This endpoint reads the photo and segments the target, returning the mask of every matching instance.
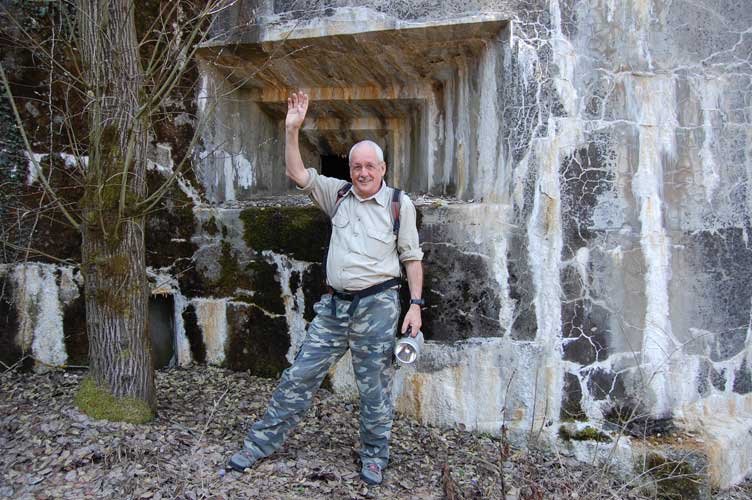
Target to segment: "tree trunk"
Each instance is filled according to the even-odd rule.
[[[150,419],[156,408],[156,400],[150,338],[147,329],[149,288],[146,276],[144,233],[144,216],[137,213],[135,206],[146,194],[145,176],[148,120],[137,115],[144,99],[143,76],[134,21],[133,2],[125,0],[78,0],[78,9],[83,75],[88,87],[89,155],[83,200],[82,258],[89,343],[90,378],[79,393],[79,406],[88,413],[101,418],[142,421]],[[99,407],[115,404],[116,409]],[[129,414],[134,406],[138,416]]]

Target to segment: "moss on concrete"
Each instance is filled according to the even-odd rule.
[[[577,376],[571,373],[564,373],[564,385],[562,393],[562,399],[560,413],[560,420],[566,422],[583,421],[588,420],[582,408],[580,403],[582,396],[582,391],[580,382]]]
[[[118,398],[114,396],[108,388],[98,385],[88,376],[83,380],[75,398],[76,406],[83,412],[93,418],[114,421],[121,421],[138,424],[151,421],[154,415],[147,402],[131,397]]]
[[[215,236],[220,233],[219,226],[215,217],[212,215],[209,219],[203,222],[202,227],[203,231],[210,236]]]
[[[147,217],[145,234],[146,256],[147,265],[157,268],[172,266],[176,259],[191,258],[198,246],[191,241],[197,224],[193,211],[193,203],[175,182],[158,205],[158,209]],[[149,192],[154,192],[167,178],[155,171],[147,171],[147,184]]]
[[[183,313],[183,317],[185,332],[189,342],[192,358],[195,363],[204,364],[206,363],[206,348],[198,321],[194,305],[190,303]]]
[[[321,262],[330,237],[331,230],[327,216],[315,207],[296,207],[258,207],[248,208],[241,212],[240,217],[244,224],[244,236],[247,245],[257,251],[270,250],[288,255],[298,260],[313,262]]]
[[[657,453],[649,453],[645,463],[646,472],[655,479],[657,491],[656,497],[660,499],[683,499],[704,498],[705,484],[703,477],[696,472],[690,463],[680,460],[674,460]]]
[[[560,438],[565,441],[585,441],[608,442],[612,441],[611,437],[601,431],[589,426],[575,431],[571,430],[565,426],[561,426],[558,433]]]
[[[272,378],[278,378],[289,365],[286,355],[290,347],[290,339],[287,322],[283,316],[269,316],[255,306],[230,306],[228,310],[228,321],[230,329],[226,354],[226,366],[232,370],[247,371],[256,376]]]
[[[246,266],[247,272],[251,278],[252,283],[251,288],[255,293],[250,301],[265,310],[277,314],[284,314],[285,310],[281,285],[279,281],[279,271],[276,265],[262,260],[253,260]]]
[[[325,275],[323,265],[316,263],[307,267],[302,276],[302,286],[305,299],[305,304],[304,319],[310,322],[314,319],[315,313],[313,309],[313,305],[320,300],[321,295],[325,293],[326,289],[325,280]]]

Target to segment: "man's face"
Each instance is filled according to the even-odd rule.
[[[350,164],[350,174],[356,194],[362,198],[366,198],[378,192],[381,186],[382,180],[386,171],[386,165],[384,161],[379,161],[375,151],[369,144],[362,144],[355,149],[352,153]]]

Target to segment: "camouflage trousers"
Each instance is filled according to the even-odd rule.
[[[333,309],[331,295],[325,295],[314,307],[316,316],[309,326],[306,337],[291,367],[285,370],[262,419],[253,424],[244,441],[244,445],[258,458],[265,457],[277,450],[311,404],[314,393],[320,386],[329,368],[350,349],[356,381],[360,396],[360,456],[363,463],[375,462],[383,468],[387,465],[389,454],[388,443],[392,429],[393,411],[391,396],[392,355],[399,312],[399,300],[397,289],[389,289],[361,299],[351,318],[347,313],[351,303],[335,297]]]

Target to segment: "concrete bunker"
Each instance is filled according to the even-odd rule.
[[[305,163],[333,176],[344,177],[342,160],[353,143],[363,139],[374,139],[384,150],[388,167],[387,181],[410,192],[452,196],[462,199],[478,199],[492,195],[493,185],[485,175],[497,162],[498,115],[496,111],[496,63],[504,44],[507,21],[491,16],[478,16],[440,21],[406,23],[386,17],[357,17],[361,9],[343,10],[338,14],[308,23],[266,23],[242,32],[222,36],[204,44],[200,54],[202,78],[198,105],[211,124],[203,139],[205,147],[200,179],[211,198],[220,203],[254,199],[258,196],[281,195],[295,191],[284,175],[284,123],[286,99],[295,88],[308,92],[312,103],[301,137],[301,147]],[[491,151],[482,151],[484,145],[494,145]]]
[[[292,213],[283,207],[299,204],[294,186],[284,174],[284,123],[289,93],[302,88],[312,99],[301,136],[301,150],[305,164],[327,175],[348,179],[347,153],[355,141],[373,139],[384,149],[388,183],[408,191],[419,206],[419,229],[425,252],[431,262],[426,277],[426,296],[432,307],[424,316],[427,338],[449,342],[476,337],[499,337],[512,327],[502,318],[512,307],[492,264],[496,258],[505,259],[505,234],[497,225],[486,235],[489,220],[503,224],[510,214],[503,202],[509,186],[496,175],[503,161],[502,149],[497,145],[501,126],[497,103],[503,75],[500,71],[509,36],[507,20],[495,14],[422,21],[404,21],[364,8],[341,8],[324,17],[299,22],[272,17],[249,28],[226,31],[203,45],[199,54],[201,75],[198,108],[207,123],[197,176],[212,204],[240,208],[245,240],[239,253],[251,259],[271,261],[270,251],[308,262],[319,262],[321,251],[305,258],[291,247],[259,244],[267,230],[252,221],[287,220]],[[220,208],[215,219],[235,228],[234,216]],[[474,275],[474,286],[462,282],[465,273]],[[449,310],[464,311],[458,318],[447,318]],[[282,207],[270,215],[269,203]]]

